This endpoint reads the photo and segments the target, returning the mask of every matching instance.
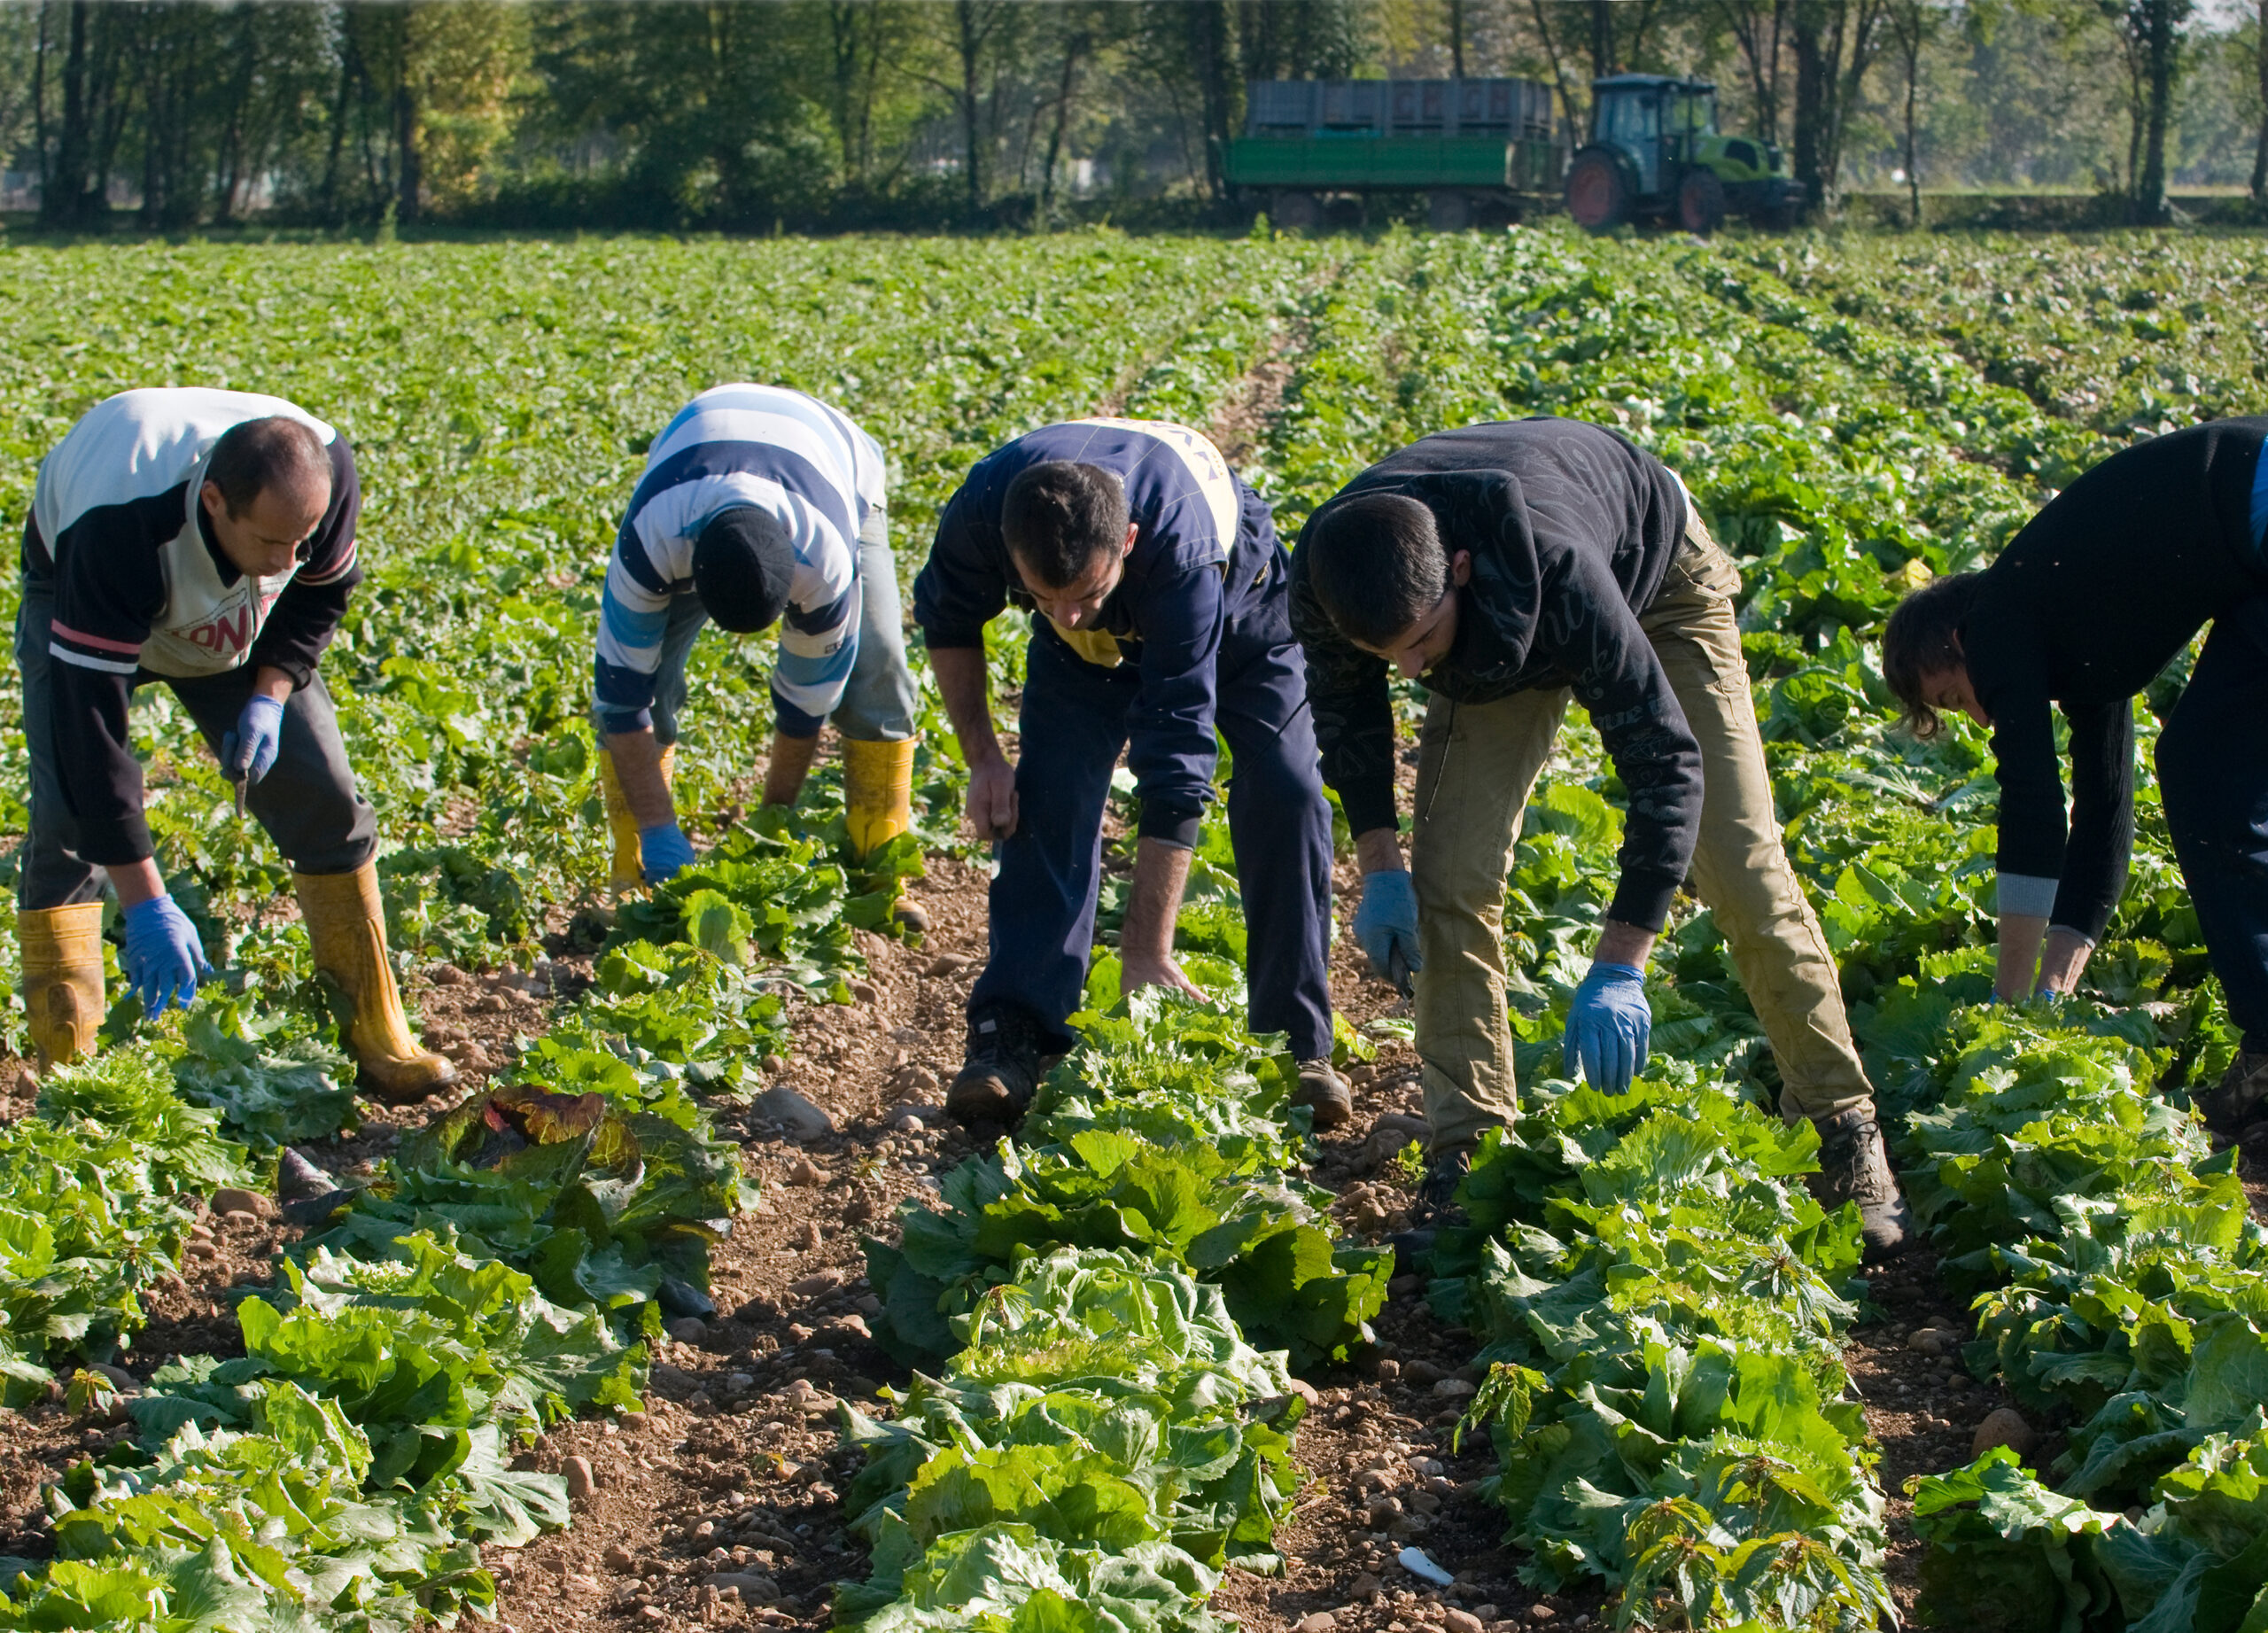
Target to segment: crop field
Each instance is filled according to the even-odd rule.
[[[464,1069],[462,1095],[400,1108],[361,1101],[279,859],[170,700],[145,693],[134,715],[161,864],[223,973],[190,1013],[150,1024],[123,999],[94,1061],[33,1078],[19,999],[0,1018],[0,1629],[151,1629],[809,1628],[1060,1633],[1557,1627],[2227,1630],[2268,1626],[2268,1241],[2251,1176],[2268,1124],[2218,1151],[2186,1108],[2236,1049],[2158,813],[2148,750],[2186,665],[2145,697],[2134,874],[2077,998],[1993,1007],[1992,758],[1966,721],[1925,747],[1892,732],[1876,638],[1907,587],[1988,558],[2052,491],[2133,437],[2259,406],[2268,387],[2268,246],[2241,237],[1588,239],[1556,229],[1361,238],[918,240],[0,247],[0,524],[19,525],[39,458],[95,400],[135,385],[201,384],[284,393],[342,428],[361,465],[366,580],[324,667],[377,816],[391,943],[426,1037]],[[1241,1021],[1242,922],[1224,825],[1208,818],[1179,935],[1209,1003],[1117,993],[1105,949],[1082,1036],[1012,1144],[978,1150],[941,1113],[985,935],[984,860],[959,826],[960,769],[927,673],[914,840],[852,867],[831,752],[795,813],[759,809],[769,644],[709,634],[696,649],[678,794],[703,861],[649,898],[613,906],[587,706],[606,551],[651,437],[694,392],[728,378],[781,382],[839,403],[889,450],[894,542],[909,579],[960,475],[999,441],[1048,421],[1106,412],[1200,427],[1274,503],[1283,535],[1366,463],[1437,427],[1542,412],[1615,424],[1679,470],[1744,574],[1743,634],[1787,841],[1821,913],[1925,1244],[1862,1275],[1854,1210],[1826,1216],[1803,1186],[1817,1140],[1768,1111],[1778,1079],[1708,912],[1682,897],[1650,972],[1655,1060],[1622,1097],[1557,1080],[1560,1030],[1614,881],[1620,789],[1579,715],[1532,803],[1505,893],[1524,1119],[1486,1149],[1425,1274],[1393,1257],[1418,1172],[1408,1009],[1340,937],[1332,973],[1358,1116],[1327,1139],[1289,1107],[1288,1061]],[[281,1215],[268,1197],[285,1144],[338,1176],[346,1194]],[[24,827],[18,694],[0,683],[0,834]],[[888,871],[935,923],[918,941],[890,930]],[[1022,632],[998,622],[991,670],[1012,696]]]

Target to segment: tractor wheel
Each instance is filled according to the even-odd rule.
[[[1318,225],[1322,214],[1320,202],[1314,192],[1302,190],[1278,190],[1272,195],[1270,214],[1272,226],[1286,229],[1309,229]]]
[[[1472,200],[1465,192],[1457,190],[1436,189],[1427,193],[1427,223],[1429,229],[1436,231],[1457,231],[1465,229],[1472,224],[1473,213]]]
[[[1726,212],[1726,193],[1720,177],[1705,168],[1689,169],[1680,182],[1676,201],[1677,222],[1683,230],[1699,237],[1708,237],[1723,222]]]
[[[1628,190],[1620,167],[1611,153],[1596,150],[1579,153],[1571,165],[1565,182],[1565,197],[1569,214],[1577,224],[1594,233],[1603,233],[1627,220],[1630,201]]]

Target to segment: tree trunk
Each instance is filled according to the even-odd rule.
[[[418,219],[422,177],[422,156],[420,151],[417,107],[413,83],[407,15],[392,102],[392,118],[397,159],[395,181],[395,214],[398,223],[408,224]]]
[[[2259,34],[2256,43],[2256,70],[2262,103],[2262,111],[2249,188],[2250,196],[2256,202],[2268,200],[2268,0],[2260,0],[2257,12]]]
[[[1829,181],[1825,169],[1828,128],[1836,66],[1829,56],[1825,27],[1825,6],[1817,0],[1798,0],[1791,35],[1796,70],[1791,161],[1794,175],[1804,186],[1809,206],[1815,211],[1824,210],[1828,203]]]
[[[1462,79],[1465,75],[1464,55],[1465,14],[1464,0],[1449,0],[1448,14],[1449,46],[1453,77]]]
[[[2175,82],[2180,42],[2176,0],[2143,0],[2145,60],[2147,64],[2148,101],[2141,164],[2135,191],[2135,214],[2139,222],[2155,225],[2171,219],[2166,192],[2165,142]]]
[[[1906,55],[1907,82],[1904,113],[1905,163],[1911,208],[1910,230],[1920,231],[1922,222],[1916,134],[1916,100],[1922,22],[1916,0],[1908,0],[1911,13],[1906,20],[1911,25],[1912,34],[1901,41]]]
[[[1075,91],[1078,65],[1090,42],[1084,34],[1075,34],[1067,43],[1052,128],[1047,146],[1040,191],[1040,214],[1044,221],[1049,215],[1054,200],[1055,178]]]
[[[1559,48],[1551,32],[1543,0],[1531,0],[1532,12],[1551,66],[1559,94],[1563,111],[1570,129],[1571,145],[1580,147],[1588,138],[1588,133],[1563,64]],[[1588,105],[1587,97],[1581,106],[1586,111]]]
[[[1616,72],[1614,27],[1611,0],[1590,0],[1591,50],[1594,78],[1605,77]]]
[[[977,26],[976,0],[956,0],[957,40],[961,68],[961,108],[964,127],[967,202],[972,223],[982,212],[983,190],[981,167],[978,103],[979,54],[982,45],[982,32]]]
[[[1217,201],[1225,198],[1227,190],[1222,163],[1226,142],[1230,139],[1232,108],[1231,43],[1224,0],[1197,0],[1190,6],[1192,58],[1199,86],[1204,152],[1204,175],[1209,195]]]
[[[88,29],[91,7],[88,0],[69,0],[67,40],[62,68],[62,114],[51,164],[43,177],[42,225],[69,227],[82,225],[89,215],[85,196],[92,155],[92,112],[89,105]]]

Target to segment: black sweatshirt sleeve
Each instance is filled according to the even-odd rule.
[[[141,649],[166,598],[158,547],[181,524],[182,488],[147,499],[89,509],[74,521],[48,553],[55,564],[53,611],[47,636],[52,736],[64,800],[79,829],[78,852],[89,862],[105,867],[136,862],[153,853],[144,809],[142,770],[129,746],[127,704]]]
[[[2100,943],[2125,883],[2134,836],[2132,802],[2134,745],[2132,703],[2122,699],[2116,703],[2064,709],[2070,724],[2072,805],[2070,836],[2051,921]]]
[[[1008,605],[1004,545],[999,544],[997,521],[988,525],[976,513],[981,506],[966,484],[949,502],[940,518],[932,549],[914,585],[914,616],[932,649],[982,648],[983,626]]]
[[[278,598],[247,656],[249,665],[279,668],[290,676],[295,689],[307,685],[346,612],[353,591],[361,579],[357,541],[360,501],[359,481],[353,457],[343,435],[331,443],[332,498],[323,519],[308,542],[309,557]]]
[[[1992,738],[2000,791],[1997,864],[2000,875],[2031,880],[2059,880],[2063,874],[2067,851],[2066,813],[2059,758],[2054,733],[2054,707],[2043,683],[2004,685],[1980,700],[1993,725]]]
[[[1394,790],[1395,735],[1386,661],[1360,649],[1340,634],[1321,606],[1294,551],[1289,595],[1291,625],[1304,654],[1308,690],[1324,782],[1339,794],[1352,832],[1357,836],[1380,828],[1399,830]]]
[[[1627,801],[1624,843],[1617,855],[1622,873],[1606,916],[1646,930],[1659,930],[1688,870],[1697,837],[1704,789],[1699,748],[1656,652],[1605,563],[1585,554],[1569,557],[1570,579],[1555,593],[1547,585],[1545,626],[1557,623],[1565,633],[1557,643],[1572,680],[1575,700],[1586,707],[1624,786]]]

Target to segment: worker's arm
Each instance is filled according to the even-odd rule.
[[[776,728],[772,740],[763,793],[765,805],[793,805],[801,792],[816,757],[820,737],[816,731],[807,736],[792,735]]]
[[[1127,995],[1148,984],[1173,988],[1203,997],[1172,957],[1175,927],[1190,865],[1191,851],[1159,839],[1144,836],[1139,840],[1129,906],[1120,934],[1121,991]]]
[[[2002,912],[1998,920],[1998,940],[1994,995],[2004,1002],[2021,1003],[2031,997],[2036,990],[2035,976],[2039,970],[2041,945],[2049,926],[2047,915]]]
[[[978,839],[991,843],[1010,836],[1016,829],[1019,813],[1013,766],[1006,759],[996,735],[990,713],[985,655],[982,648],[931,648],[929,660],[971,780],[966,811]]]

